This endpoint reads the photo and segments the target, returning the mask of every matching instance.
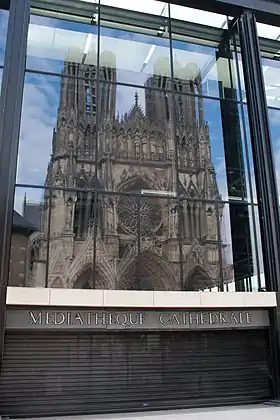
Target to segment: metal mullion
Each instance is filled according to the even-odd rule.
[[[6,298],[7,284],[9,273],[11,234],[13,213],[15,183],[16,179],[17,160],[22,102],[24,81],[25,58],[27,46],[27,39],[29,15],[29,0],[11,0],[10,7],[5,54],[0,104],[0,179],[1,183],[0,194],[0,219],[2,230],[0,237],[0,343],[1,360],[3,355],[4,342]]]
[[[27,68],[26,71],[27,74],[34,74],[50,76],[62,78],[81,80],[97,81],[97,77],[92,78],[92,77],[87,78],[80,76],[74,76],[76,77],[67,74],[61,73],[57,73],[40,70],[29,68]],[[142,90],[163,91],[163,89],[162,88],[154,87],[146,87],[142,83],[142,85],[131,83],[129,83],[118,81],[100,79],[102,84],[108,84],[112,85],[128,87],[142,89]],[[173,89],[165,89],[164,91],[171,93]],[[212,97],[213,99],[217,99],[217,97]]]
[[[108,84],[116,86],[119,86],[128,87],[141,89],[147,91],[158,91],[163,92],[172,93],[172,89],[165,89],[159,88],[155,86],[151,87],[146,87],[146,86],[142,84],[142,85],[132,83],[128,83],[119,81],[114,81],[106,80],[102,79],[102,84]]]
[[[178,231],[179,245],[180,266],[180,284],[181,290],[184,290],[184,274],[183,249],[183,240],[184,228],[183,230],[184,224],[183,220],[184,215],[182,202],[183,204],[184,202],[183,200],[179,198],[178,201],[178,211],[179,227]]]
[[[181,290],[183,290],[184,281],[183,262],[183,252],[182,229],[182,212],[180,208],[179,191],[180,193],[179,187],[180,181],[179,176],[178,153],[177,143],[176,136],[176,106],[174,85],[175,85],[174,71],[173,58],[172,33],[172,25],[171,18],[170,3],[168,3],[168,28],[169,34],[170,56],[170,65],[171,77],[172,91],[171,95],[172,101],[172,128],[174,145],[175,157],[176,182],[176,190],[178,210],[178,214],[179,230],[178,235],[179,247],[180,269],[180,280]]]
[[[99,0],[97,8],[98,17],[97,24],[97,54],[96,89],[96,132],[94,145],[95,151],[95,179],[98,178],[98,154],[99,132],[99,119],[101,114],[100,109],[100,0]],[[96,248],[97,244],[98,224],[100,212],[103,212],[103,207],[99,208],[99,198],[98,193],[94,185],[94,215],[93,238],[93,256],[92,254],[93,262],[93,277],[92,282],[94,290],[96,286],[95,278],[96,280]],[[103,202],[100,204],[103,205]]]
[[[50,72],[47,71],[34,69],[30,68],[26,68],[26,73],[27,75],[31,74],[35,74],[42,75],[51,76],[54,78],[66,78],[70,80],[80,80],[84,81],[86,80],[93,81],[97,80],[97,77],[88,77],[88,78],[81,76],[75,76],[64,73],[60,73]],[[77,62],[74,64],[81,64],[81,62]]]
[[[223,265],[223,258],[222,247],[221,230],[220,225],[219,210],[219,204],[216,200],[215,207],[216,218],[217,228],[218,250],[219,258],[219,265],[220,277],[219,286],[219,291],[224,291],[224,284]]]
[[[102,78],[101,83],[104,84],[111,84],[109,85],[128,87],[145,90],[157,91],[169,93],[173,93],[174,89],[164,89],[156,87],[146,87],[143,85],[118,81],[103,80]],[[25,70],[27,74],[36,74],[50,76],[70,79],[83,80],[97,81],[97,78],[90,78],[86,79],[85,77],[79,76],[75,77],[67,75],[67,74],[48,72],[40,70],[32,69],[29,68]],[[209,99],[215,101],[220,101],[220,98],[217,96],[204,95],[200,95],[196,93],[190,93],[180,92],[180,95],[185,96],[201,98],[208,100]],[[229,101],[234,103],[241,104],[242,100],[234,99],[223,98],[224,101]]]
[[[96,270],[96,240],[98,229],[98,223],[100,212],[101,211],[103,211],[103,208],[99,209],[99,201],[100,199],[97,192],[95,190],[94,192],[94,219],[93,238],[93,253],[92,258],[93,258],[92,262],[93,268],[93,277],[92,281],[93,289],[95,289],[96,285],[96,281],[95,283],[96,278],[95,274]]]
[[[50,240],[51,230],[51,226],[52,220],[51,222],[52,212],[52,208],[53,204],[52,199],[53,195],[53,191],[51,188],[49,191],[48,210],[48,218],[47,235],[46,247],[47,246],[46,260],[45,283],[45,288],[48,288],[48,284],[49,266],[50,246],[51,241]]]
[[[175,96],[179,94],[184,97],[189,97],[202,98],[206,100],[211,100],[219,102],[221,101],[221,98],[217,96],[200,95],[201,94],[195,93],[177,92],[175,91]],[[224,101],[229,102],[235,103],[237,104],[241,103],[241,100],[235,99],[233,99],[223,98]],[[175,90],[174,89],[173,88],[170,92],[170,93]]]
[[[84,215],[85,223],[85,235],[87,236],[89,229],[90,213],[90,209],[93,197],[91,192],[89,192],[86,194],[85,207]]]
[[[18,188],[28,188],[45,190],[48,189],[54,189],[58,191],[77,192],[92,192],[92,188],[64,187],[60,187],[56,186],[54,187],[41,185],[25,184],[18,183],[18,184],[14,185]],[[248,201],[240,200],[229,200],[202,198],[195,198],[195,197],[191,199],[193,201],[211,203],[215,203],[217,202],[221,204],[228,204],[233,203],[236,205],[249,205]],[[106,195],[130,196],[136,196],[136,193],[130,192],[118,191],[117,193],[114,191],[106,191]],[[96,188],[95,191],[99,193],[100,195],[105,194],[103,189]],[[153,195],[152,197],[157,198],[167,198],[160,195]],[[150,198],[152,196],[144,193],[140,196]],[[257,205],[256,202],[252,204]]]
[[[268,108],[268,110],[278,111],[279,113],[280,109],[280,104],[279,102],[279,107],[271,106],[266,107]]]
[[[177,91],[176,95],[180,94],[181,95],[185,97],[190,97],[201,98],[206,100],[210,100],[219,102],[221,101],[221,97],[215,96],[200,95],[196,93],[188,93],[182,92],[178,93]],[[230,102],[238,104],[242,102],[241,101],[236,99],[234,100],[235,99],[222,98],[224,102]]]
[[[137,249],[136,268],[136,285],[138,291],[140,289],[139,272],[141,248],[141,218],[140,214],[141,204],[141,199],[140,195],[138,195],[136,196],[137,204],[137,227],[136,231],[137,239]]]
[[[70,0],[64,1],[66,0],[31,0],[32,5],[31,8],[31,13],[37,9],[40,10],[52,11],[56,13],[63,13],[71,15],[84,17],[89,19],[91,16],[92,8],[98,3],[87,3],[82,1]]]
[[[78,214],[77,233],[77,237],[83,239],[85,233],[86,236],[86,232],[84,232],[82,221],[84,209],[84,197],[83,192],[80,192],[80,194],[77,194],[77,200],[76,205],[78,210]]]
[[[98,14],[97,29],[97,52],[96,79],[96,128],[95,145],[94,143],[95,151],[95,177],[97,177],[98,173],[97,169],[98,159],[98,151],[99,129],[99,119],[101,114],[100,111],[100,71],[99,73],[100,67],[100,6],[98,3],[97,10]]]
[[[257,216],[255,214],[255,206],[257,209],[259,213],[259,206],[253,204],[250,206],[252,214],[253,231],[255,247],[256,263],[257,274],[258,280],[257,278],[258,284],[258,289],[259,291],[262,287],[261,280],[260,259],[261,257],[259,252],[259,239],[257,233],[257,224],[256,220]],[[261,244],[260,245],[262,245],[262,239],[260,236],[260,240]],[[253,259],[253,254],[252,257]]]

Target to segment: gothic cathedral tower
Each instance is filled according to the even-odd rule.
[[[133,106],[122,115],[116,114],[117,94],[115,65],[100,68],[100,82],[96,82],[96,66],[66,62],[61,84],[57,126],[53,133],[52,154],[46,179],[46,186],[54,186],[50,197],[46,194],[45,203],[51,203],[51,211],[46,204],[42,216],[41,230],[30,237],[29,285],[43,286],[47,282],[49,287],[158,290],[196,290],[215,286],[219,277],[217,219],[216,209],[205,200],[214,200],[219,194],[211,158],[209,129],[204,119],[201,79],[198,71],[195,79],[175,78],[175,96],[170,95],[171,81],[168,77],[151,76],[146,82],[145,105],[141,106],[136,91]],[[182,199],[180,210],[175,199],[141,196],[143,190],[174,193],[179,192]],[[180,258],[183,258],[184,285],[180,280]],[[48,255],[48,267],[37,262],[46,260]],[[110,63],[115,62],[112,53],[105,53],[110,55]],[[50,241],[46,241],[47,230],[50,234]],[[188,69],[179,69],[178,73],[183,72]]]

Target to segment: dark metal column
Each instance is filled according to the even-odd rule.
[[[266,279],[266,290],[279,292],[280,288],[280,235],[279,202],[276,180],[272,147],[270,133],[264,82],[255,16],[251,12],[246,12],[240,17],[239,24],[239,32],[248,107],[256,181],[260,215],[260,222],[263,245],[264,268]],[[271,323],[272,325],[270,337],[271,357],[271,377],[273,397],[280,398],[280,354],[279,329],[280,325],[277,319],[277,312],[272,310],[271,317]]]
[[[11,0],[9,18],[6,48],[0,102],[0,224],[1,228],[0,241],[0,342],[1,360],[3,355],[4,338],[6,293],[9,271],[10,246],[13,211],[14,189],[16,174],[18,146],[22,100],[24,80],[25,62],[29,16],[29,0]]]

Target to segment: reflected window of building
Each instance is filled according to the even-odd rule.
[[[163,89],[169,89],[172,87],[167,82],[166,76],[170,78],[171,72],[169,42],[168,22],[165,16],[168,14],[168,4],[157,1],[147,0],[147,6],[144,12],[130,10],[140,8],[144,5],[138,6],[129,5],[130,2],[125,2],[126,8],[111,8],[100,5],[100,22],[101,26],[100,31],[100,64],[101,68],[100,73],[103,80],[103,68],[112,68],[117,71],[111,73],[111,82],[114,76],[116,81],[131,84],[143,86],[150,76],[155,76],[156,87]],[[146,13],[151,13],[148,20],[146,18]],[[111,2],[113,7],[117,3]],[[121,2],[117,5],[121,7]],[[114,16],[114,21],[112,18],[112,13]]]
[[[32,1],[31,4],[31,11],[28,35],[27,56],[26,66],[29,69],[59,74],[63,72],[69,76],[78,77],[85,77],[85,66],[97,64],[97,26],[98,16],[97,5],[89,4],[85,3],[79,6],[79,11],[74,7],[72,13],[76,11],[78,15],[73,14],[69,20],[69,13],[70,9],[66,7],[65,12],[57,12],[54,17],[46,11],[46,16],[36,8],[32,9]],[[65,67],[65,62],[69,64]],[[78,1],[76,5],[78,9]]]
[[[100,0],[100,4],[112,8],[119,8],[127,11],[131,11],[138,12],[160,16],[168,16],[168,6],[166,2],[155,0],[144,0],[140,2],[132,2],[129,0],[118,0],[117,2],[114,0]]]
[[[197,94],[201,94],[214,97],[224,97],[226,87],[233,97],[240,97],[239,87],[244,91],[244,85],[241,58],[236,49],[234,44],[234,40],[229,38],[226,29],[230,18],[225,16],[175,5],[170,5],[171,14],[172,48],[173,62],[175,82],[175,90],[185,93]],[[238,87],[238,76],[242,85]]]
[[[205,10],[200,10],[188,7],[176,5],[177,4],[170,4],[170,12],[171,18],[183,21],[188,22],[209,26],[220,28],[226,28],[228,20],[227,16],[219,14],[209,12]]]

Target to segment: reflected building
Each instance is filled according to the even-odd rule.
[[[29,246],[29,239],[32,234],[36,231],[36,227],[27,219],[14,210],[13,213],[13,221],[11,241],[10,262],[10,271],[11,275],[10,282],[10,286],[25,286],[25,282],[26,274],[25,272],[26,268],[25,264],[27,251]]]
[[[40,229],[29,237],[28,286],[44,286],[47,275],[49,287],[148,290],[200,290],[217,286],[223,272],[225,281],[232,281],[233,268],[225,262],[218,229],[222,216],[223,206],[217,203],[219,196],[215,172],[211,158],[210,139],[208,126],[204,119],[204,111],[200,73],[193,65],[183,69],[176,68],[176,74],[184,74],[184,78],[177,77],[174,82],[176,93],[173,98],[168,91],[172,88],[169,76],[152,76],[146,81],[144,106],[140,104],[138,92],[131,98],[132,106],[121,115],[116,112],[117,102],[116,70],[114,65],[100,68],[99,81],[96,81],[96,67],[66,61],[61,86],[57,126],[53,132],[52,153],[45,184],[54,188],[51,192],[45,193]],[[169,192],[171,196],[179,190],[180,202],[167,196],[162,197],[162,192]],[[146,190],[157,192],[158,197],[141,195]],[[183,285],[181,278],[180,269],[181,259],[183,266]],[[107,52],[110,62],[114,62],[114,56]],[[160,60],[156,65],[163,68],[165,63]],[[190,75],[188,80],[185,75],[188,71]],[[173,116],[174,102],[176,111]]]

